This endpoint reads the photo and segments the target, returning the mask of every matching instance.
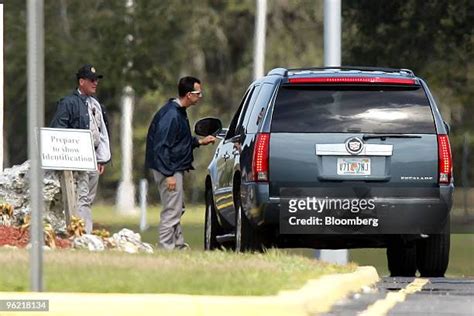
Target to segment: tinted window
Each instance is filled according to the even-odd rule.
[[[247,133],[256,133],[259,125],[263,118],[270,100],[273,93],[274,88],[273,84],[267,84],[269,83],[263,85],[261,89],[256,102],[252,110],[247,126]]]
[[[400,87],[357,87],[339,86],[329,87],[325,86],[299,87],[282,86],[279,92],[275,104],[271,131],[276,132],[329,132],[400,133],[435,133],[434,121],[428,99],[421,87],[412,88]]]
[[[229,129],[226,135],[226,139],[229,139],[240,133],[239,128],[240,126],[241,128],[241,123],[239,123],[242,119],[242,113],[245,113],[245,110],[248,105],[251,96],[254,90],[254,86],[252,88],[248,90],[242,99],[242,100],[236,113],[235,113],[233,118],[229,126]]]
[[[248,101],[248,106],[247,104],[243,120],[241,118],[239,125],[242,125],[241,128],[247,126],[248,123],[250,118],[251,118],[251,114],[258,96],[261,89],[261,85],[256,85],[253,91],[251,96]]]

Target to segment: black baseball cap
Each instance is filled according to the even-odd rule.
[[[86,64],[79,69],[76,75],[77,79],[79,79],[84,78],[93,80],[102,79],[103,77],[103,75],[99,74],[97,74],[96,70],[93,65],[87,64]]]

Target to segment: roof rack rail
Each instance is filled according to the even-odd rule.
[[[275,68],[271,70],[270,70],[267,75],[277,75],[286,77],[287,75],[288,70],[285,68]]]
[[[293,68],[286,70],[289,71],[295,71],[316,70],[328,70],[332,69],[347,70],[378,71],[389,72],[393,73],[396,72],[404,72],[411,76],[415,76],[413,71],[409,69],[399,68],[376,67],[362,66],[330,66],[328,67],[317,67],[297,68]]]

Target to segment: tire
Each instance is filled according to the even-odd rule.
[[[205,216],[204,239],[204,250],[208,251],[218,249],[220,245],[217,240],[216,237],[220,231],[220,227],[217,219],[217,215],[215,211],[212,195],[211,191],[206,191],[206,207]]]
[[[388,268],[390,272],[390,277],[414,277],[416,273],[417,268],[416,257],[416,247],[414,244],[410,244],[406,245],[402,241],[398,241],[390,244],[387,248],[387,256]]]
[[[421,277],[443,277],[448,267],[449,262],[450,242],[450,236],[449,232],[442,234],[431,235],[427,238],[418,240],[417,245],[417,266]]]
[[[261,251],[262,248],[258,240],[257,232],[252,226],[250,222],[245,214],[240,201],[237,204],[236,215],[235,238],[235,252],[244,252]]]

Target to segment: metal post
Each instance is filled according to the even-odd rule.
[[[341,65],[341,0],[325,0],[324,3],[324,66],[334,66],[336,67]],[[321,260],[338,264],[347,264],[348,260],[348,252],[346,249],[336,250],[323,250],[316,251],[316,255]]]
[[[333,66],[337,67],[341,65],[341,0],[325,0],[324,3],[324,66]]]
[[[140,208],[141,212],[140,221],[140,231],[142,232],[148,229],[149,225],[147,223],[147,199],[148,183],[147,179],[141,179],[140,182],[139,186],[140,196]]]
[[[123,214],[135,214],[135,187],[132,178],[132,171],[133,167],[132,163],[133,153],[133,133],[132,128],[133,106],[134,91],[129,85],[124,89],[122,101],[121,143],[122,151],[122,179],[119,185],[117,200],[117,207],[119,212]]]
[[[266,20],[267,0],[256,0],[257,8],[256,7],[255,26],[254,49],[254,79],[262,78],[264,74],[265,46]]]
[[[27,0],[27,30],[28,52],[27,56],[28,82],[27,90],[28,94],[27,102],[28,110],[28,153],[31,165],[30,174],[30,198],[31,226],[30,230],[31,238],[30,277],[30,285],[31,291],[41,292],[43,288],[42,265],[43,228],[42,225],[43,201],[42,190],[43,192],[43,173],[40,165],[39,150],[41,143],[39,135],[39,128],[44,125],[44,14],[43,10],[44,6],[43,0]]]
[[[117,194],[116,207],[119,213],[126,215],[131,215],[136,214],[135,203],[135,189],[132,172],[133,168],[133,132],[132,123],[133,113],[134,91],[131,86],[127,86],[123,89],[122,104],[121,129],[121,150],[122,154],[121,161],[122,166],[121,170],[122,177],[119,185]],[[134,9],[134,0],[125,0],[125,8],[127,13],[125,16],[125,21],[131,31],[133,28],[132,22]],[[133,64],[132,60],[129,59],[123,70],[126,73],[131,70]],[[129,33],[127,37],[127,52],[131,49],[131,42],[133,39],[133,35]]]

